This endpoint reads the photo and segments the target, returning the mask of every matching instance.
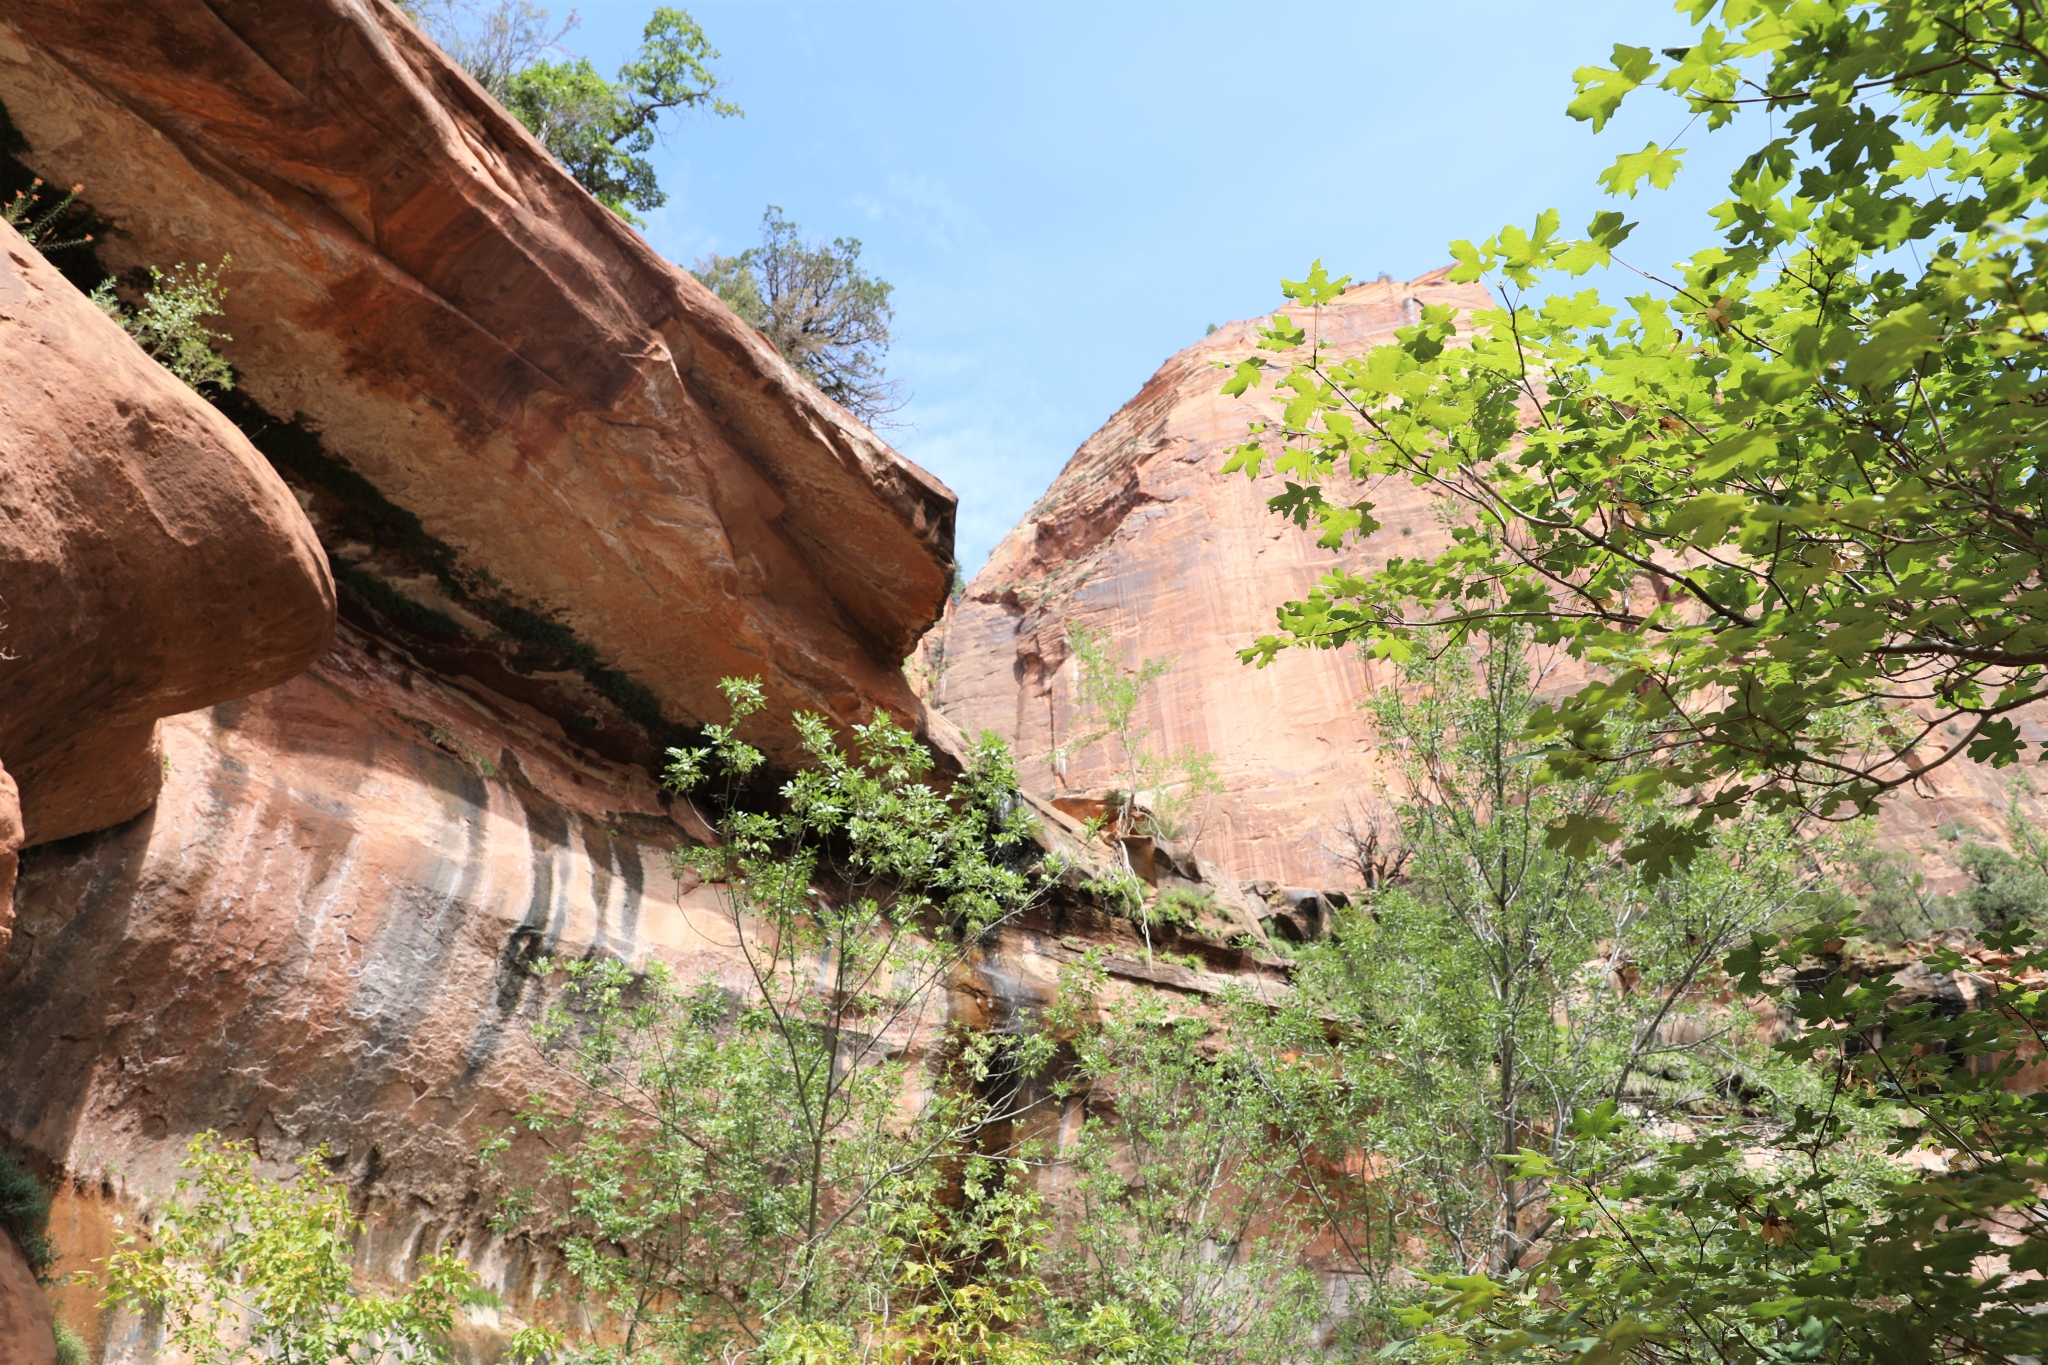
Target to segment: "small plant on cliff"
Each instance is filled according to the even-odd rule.
[[[27,189],[17,191],[13,198],[0,206],[0,220],[15,228],[24,239],[44,254],[90,244],[95,239],[91,232],[80,232],[77,236],[65,237],[68,220],[84,187],[80,184],[74,185],[52,205],[43,204],[44,182],[37,177]]]
[[[118,299],[115,282],[108,280],[91,294],[92,301],[122,326],[151,357],[196,391],[233,389],[233,370],[215,346],[233,338],[212,328],[207,320],[221,314],[227,291],[221,277],[233,259],[224,255],[218,265],[179,263],[167,272],[152,266],[148,272],[149,284],[134,306]]]
[[[738,787],[764,760],[738,733],[762,705],[759,683],[727,680],[732,723],[707,727],[708,747],[670,750],[669,785],[681,792],[724,777],[718,845],[679,852],[678,875],[719,888],[738,977],[679,983],[658,966],[642,973],[611,957],[542,965],[562,989],[539,1029],[544,1055],[580,1082],[581,1099],[566,1109],[537,1101],[521,1120],[556,1148],[537,1185],[507,1198],[505,1220],[550,1226],[583,1295],[612,1322],[622,1357],[770,1359],[822,1334],[854,1339],[920,1310],[924,1330],[944,1335],[924,1269],[970,1255],[1013,1175],[977,1168],[984,1140],[1013,1118],[1018,1076],[1043,1061],[1038,1040],[949,1027],[943,1005],[951,974],[988,934],[1037,898],[1046,882],[1028,868],[1029,828],[1004,749],[986,739],[949,793],[929,785],[930,754],[884,715],[856,728],[849,752],[820,716],[798,715],[795,724],[812,763],[782,787],[776,814],[745,810]],[[509,1132],[486,1149],[492,1161],[517,1161]]]
[[[12,1238],[39,1278],[48,1270],[55,1258],[54,1248],[47,1234],[51,1203],[50,1193],[23,1160],[12,1152],[0,1150],[0,1232]]]
[[[90,1349],[82,1338],[66,1324],[58,1322],[53,1325],[57,1365],[93,1365]]]
[[[1132,869],[1122,839],[1137,834],[1187,841],[1190,851],[1200,844],[1210,799],[1225,790],[1211,753],[1191,744],[1174,753],[1153,746],[1151,729],[1140,725],[1138,716],[1153,686],[1172,667],[1171,659],[1149,658],[1132,669],[1106,632],[1076,622],[1068,624],[1067,639],[1077,665],[1075,734],[1048,755],[1060,775],[1072,756],[1099,744],[1108,745],[1113,784],[1110,808],[1089,830],[1106,835],[1117,861],[1105,876],[1089,887],[1139,923],[1150,954],[1154,909],[1147,906],[1143,884]]]
[[[825,394],[870,424],[903,406],[898,384],[885,379],[881,361],[888,348],[893,312],[889,300],[893,286],[864,272],[859,263],[861,243],[853,238],[806,242],[797,226],[786,219],[779,207],[769,206],[762,217],[762,244],[732,256],[713,255],[697,262],[692,271],[743,320],[760,331],[793,366]]]
[[[291,1365],[363,1365],[393,1353],[410,1360],[445,1361],[443,1345],[462,1303],[484,1299],[468,1266],[446,1251],[420,1256],[412,1280],[402,1291],[384,1293],[360,1286],[352,1266],[353,1243],[363,1226],[349,1211],[344,1185],[329,1171],[324,1147],[299,1158],[297,1180],[277,1183],[260,1175],[251,1147],[205,1132],[192,1139],[177,1190],[145,1238],[127,1234],[106,1264],[106,1306],[139,1309],[161,1317],[170,1343],[199,1365],[268,1361]]]
[[[1145,834],[1198,844],[1206,821],[1206,799],[1224,791],[1213,754],[1190,743],[1173,752],[1152,744],[1152,729],[1139,724],[1140,713],[1155,683],[1173,667],[1170,658],[1147,658],[1133,669],[1107,633],[1076,622],[1067,627],[1067,640],[1076,662],[1076,732],[1052,753],[1053,762],[1061,772],[1072,755],[1106,742],[1118,800],[1109,814],[1106,830],[1114,836]]]

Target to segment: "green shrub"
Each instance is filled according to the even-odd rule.
[[[0,1225],[21,1249],[38,1277],[42,1277],[55,1260],[55,1252],[47,1234],[51,1195],[18,1155],[0,1150]]]
[[[92,292],[91,299],[126,329],[148,354],[193,389],[203,391],[208,384],[221,393],[234,388],[233,371],[215,345],[233,337],[216,331],[204,320],[221,314],[227,290],[220,278],[233,259],[225,254],[218,265],[180,263],[167,272],[150,267],[150,283],[139,305],[131,307],[117,300],[111,279]]]
[[[387,1292],[360,1283],[351,1260],[364,1226],[350,1209],[344,1184],[330,1169],[327,1148],[318,1145],[295,1161],[300,1173],[293,1181],[272,1181],[260,1173],[254,1148],[208,1131],[191,1139],[174,1194],[145,1238],[121,1234],[119,1249],[104,1261],[104,1306],[156,1315],[164,1324],[166,1344],[201,1365],[257,1360],[316,1365],[390,1358],[434,1364],[448,1360],[443,1344],[462,1305],[488,1302],[470,1268],[449,1250],[422,1251],[403,1290]],[[247,1346],[229,1344],[246,1334]]]
[[[1185,888],[1170,888],[1160,893],[1153,907],[1152,916],[1154,921],[1161,924],[1186,927],[1199,927],[1205,915],[1216,913],[1217,907],[1214,891],[1197,891]]]
[[[91,1353],[85,1342],[70,1328],[61,1322],[54,1325],[58,1365],[92,1365]]]

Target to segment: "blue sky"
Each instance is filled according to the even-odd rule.
[[[888,369],[914,396],[886,436],[960,494],[959,553],[970,576],[1089,435],[1168,357],[1215,323],[1267,313],[1278,300],[1277,282],[1321,256],[1335,274],[1412,276],[1448,262],[1445,244],[1557,206],[1574,229],[1605,205],[1594,179],[1615,154],[1681,134],[1687,116],[1672,103],[1646,101],[1598,137],[1563,114],[1575,66],[1604,59],[1615,40],[1660,47],[1685,41],[1688,28],[1661,0],[1575,0],[1562,6],[1441,0],[1430,3],[1011,3],[703,0],[687,6],[707,30],[744,119],[687,118],[671,126],[654,158],[670,203],[647,217],[652,245],[680,263],[753,244],[764,205],[777,204],[810,235],[859,237],[868,267],[895,285],[896,335]],[[1693,128],[1678,140],[1694,152],[1677,188],[1625,206],[1641,223],[1627,254],[1658,267],[1698,246],[1737,138]],[[608,71],[636,46],[652,0],[584,0],[568,45]]]

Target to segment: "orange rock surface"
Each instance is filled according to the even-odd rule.
[[[0,12],[0,98],[30,146],[23,158],[51,182],[85,182],[87,198],[121,233],[100,243],[110,268],[231,259],[224,327],[243,391],[280,420],[302,414],[330,456],[412,518],[460,578],[574,638],[655,700],[667,722],[688,724],[721,714],[713,686],[725,674],[764,674],[773,707],[807,706],[850,721],[878,706],[908,718],[916,709],[897,664],[941,608],[950,577],[954,496],[801,380],[759,336],[574,182],[528,134],[386,0],[291,3],[89,0],[22,0]]]
[[[0,762],[11,780],[0,778],[0,952],[6,943],[6,896],[14,850],[131,818],[154,798],[163,774],[154,736],[157,718],[273,685],[301,670],[323,647],[334,616],[333,585],[313,530],[284,484],[235,427],[149,357],[15,232],[0,224],[0,529]]]
[[[1244,439],[1247,422],[1269,416],[1264,397],[1225,398],[1217,364],[1253,354],[1256,323],[1225,326],[1169,359],[1130,402],[1083,444],[1032,511],[1002,542],[921,649],[930,700],[967,733],[992,730],[1013,742],[1027,788],[1046,797],[1111,785],[1114,759],[1106,742],[1072,754],[1057,772],[1051,754],[1076,731],[1076,666],[1065,639],[1070,623],[1108,631],[1132,662],[1156,656],[1173,660],[1144,705],[1140,722],[1156,747],[1210,749],[1228,789],[1209,813],[1199,850],[1237,875],[1304,885],[1337,884],[1338,870],[1320,849],[1321,838],[1349,795],[1364,792],[1376,778],[1367,719],[1355,708],[1385,671],[1346,652],[1290,653],[1262,671],[1240,665],[1236,652],[1272,626],[1274,607],[1302,593],[1330,564],[1330,555],[1265,509],[1263,491],[1218,472],[1227,446]],[[1409,283],[1379,282],[1355,287],[1324,312],[1324,341],[1342,355],[1383,343],[1426,302],[1485,307],[1483,290],[1445,283],[1440,272]],[[1427,496],[1408,486],[1381,486],[1376,495],[1386,527],[1352,557],[1355,562],[1432,551],[1442,542]]]
[[[1073,624],[1108,632],[1132,665],[1147,657],[1173,661],[1139,710],[1148,746],[1174,752],[1189,744],[1213,752],[1228,791],[1211,803],[1199,851],[1239,877],[1303,886],[1354,886],[1358,879],[1330,854],[1348,805],[1394,791],[1360,700],[1396,679],[1391,665],[1363,660],[1353,651],[1286,651],[1263,670],[1240,664],[1236,652],[1273,628],[1274,608],[1303,592],[1338,560],[1264,506],[1278,486],[1217,472],[1252,420],[1273,420],[1270,385],[1241,399],[1225,398],[1218,366],[1255,354],[1257,321],[1226,325],[1168,360],[1129,403],[1088,439],[922,644],[914,668],[930,703],[969,734],[991,730],[1012,742],[1027,789],[1048,799],[1114,786],[1115,757],[1107,740],[1055,760],[1077,730],[1076,667],[1066,636]],[[1880,838],[1946,891],[1959,885],[1950,839],[1958,826],[1999,839],[2013,774],[1954,762],[1890,802],[1879,821]],[[1321,313],[1325,349],[1342,357],[1384,344],[1427,303],[1487,307],[1481,288],[1449,284],[1441,270],[1406,283],[1383,280],[1355,286]],[[1382,567],[1389,558],[1434,554],[1448,541],[1431,496],[1407,483],[1381,480],[1369,490],[1384,528],[1342,557],[1352,567]],[[1565,659],[1544,686],[1573,686],[1583,676]],[[2025,775],[2022,804],[2036,819],[2048,811]]]
[[[640,959],[658,946],[683,970],[715,957],[724,923],[705,922],[669,873],[663,855],[684,835],[643,770],[595,759],[517,704],[437,680],[348,629],[309,671],[278,688],[164,723],[164,791],[150,812],[115,829],[33,849],[24,856],[15,949],[0,967],[0,1048],[11,1082],[0,1090],[0,1129],[95,1183],[110,1170],[140,1191],[166,1190],[185,1138],[208,1126],[270,1144],[335,1140],[354,1162],[399,1172],[425,1220],[458,1216],[480,1122],[503,1122],[539,1074],[529,1031],[536,999],[525,967],[540,955],[607,950]]]
[[[56,1365],[56,1348],[50,1306],[26,1258],[10,1236],[0,1230],[0,1365]]]

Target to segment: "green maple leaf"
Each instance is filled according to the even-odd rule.
[[[1648,48],[1616,44],[1612,51],[1613,68],[1588,66],[1579,68],[1572,73],[1578,94],[1567,106],[1567,113],[1575,119],[1592,122],[1594,131],[1600,131],[1626,96],[1639,87],[1658,70],[1658,64]]]

